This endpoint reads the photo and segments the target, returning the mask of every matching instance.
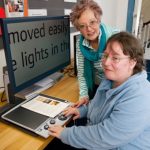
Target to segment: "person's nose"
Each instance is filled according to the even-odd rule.
[[[92,30],[92,27],[89,25],[87,25],[86,28],[88,31]]]
[[[112,58],[108,57],[103,61],[103,65],[105,65],[106,66],[111,64],[111,59]]]

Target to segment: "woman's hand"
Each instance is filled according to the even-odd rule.
[[[73,120],[78,119],[80,116],[79,110],[75,107],[70,107],[66,108],[63,112],[63,114],[66,116],[73,115]]]
[[[51,126],[47,129],[50,131],[50,135],[56,137],[60,139],[60,137],[61,133],[64,129],[65,128],[59,125],[53,125],[55,126]]]
[[[85,105],[89,103],[89,98],[88,97],[84,97],[79,100],[79,101],[72,105],[72,107],[76,107],[77,108],[81,106],[81,105]]]
[[[50,131],[50,135],[55,137],[60,138],[61,133],[64,129],[65,128],[59,125],[53,125],[55,126],[51,126],[47,129]],[[80,117],[80,114],[78,109],[74,107],[70,107],[66,108],[63,112],[63,115],[67,116],[72,115],[74,115],[73,120],[74,120]]]

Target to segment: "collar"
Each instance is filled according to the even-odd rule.
[[[130,77],[123,83],[121,85],[117,87],[112,89],[112,81],[107,79],[105,79],[103,80],[98,88],[98,91],[107,91],[107,95],[106,93],[107,96],[114,95],[118,94],[118,93],[127,88],[135,84],[139,85],[138,84],[138,82],[141,83],[139,82],[144,82],[142,81],[147,79],[147,73],[144,69],[143,71],[136,74]]]

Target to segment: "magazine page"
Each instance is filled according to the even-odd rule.
[[[24,17],[24,0],[4,0],[5,9],[6,15],[6,17]]]
[[[36,97],[26,103],[20,106],[30,110],[44,115],[47,116],[54,118],[56,116],[60,113],[71,104],[64,102],[58,100],[43,96],[40,95]]]

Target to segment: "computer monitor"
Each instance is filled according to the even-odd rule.
[[[14,94],[28,87],[36,82],[57,71],[62,69],[70,63],[70,25],[69,16],[61,16],[53,17],[43,16],[41,17],[36,17],[14,18],[9,18],[1,19],[3,35],[4,50],[5,52],[7,66],[9,78],[11,84],[11,88],[13,93]]]

